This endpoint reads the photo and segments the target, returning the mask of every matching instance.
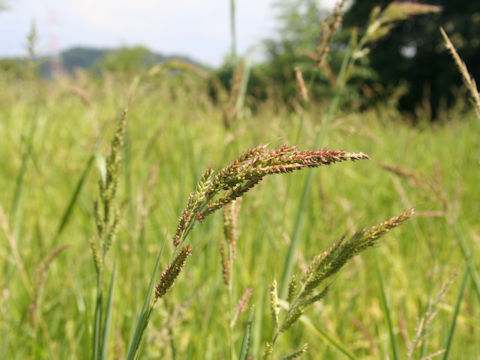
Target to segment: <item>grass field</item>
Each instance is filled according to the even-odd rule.
[[[384,237],[376,248],[357,256],[336,275],[327,296],[304,313],[302,319],[280,337],[276,346],[276,356],[287,354],[307,343],[310,348],[303,358],[320,359],[363,358],[404,359],[430,303],[437,312],[411,358],[419,359],[448,347],[450,359],[479,359],[480,325],[479,249],[480,245],[479,199],[480,165],[479,131],[480,123],[473,112],[466,114],[458,107],[443,115],[443,120],[432,125],[420,117],[414,127],[389,105],[364,112],[337,112],[320,147],[367,153],[372,159],[314,168],[311,190],[304,208],[304,220],[294,269],[298,275],[315,256],[344,234],[350,235],[415,206],[416,216]],[[98,197],[99,171],[121,112],[126,103],[129,81],[111,75],[100,81],[81,74],[78,78],[49,82],[12,80],[2,75],[0,97],[0,254],[1,258],[0,355],[2,359],[73,359],[90,357],[94,322],[96,278],[89,241],[96,236],[92,202]],[[118,194],[120,220],[118,235],[106,259],[104,285],[106,294],[115,262],[116,270],[107,358],[125,358],[159,250],[165,245],[160,264],[161,271],[168,264],[173,247],[171,239],[188,198],[206,168],[222,169],[245,150],[265,143],[272,149],[287,144],[311,150],[328,108],[317,104],[302,112],[292,112],[268,102],[254,113],[247,112],[225,129],[221,109],[208,98],[204,83],[191,74],[149,78],[140,83],[130,102]],[[230,333],[231,312],[247,287],[253,289],[249,305],[255,304],[249,354],[259,359],[272,332],[269,295],[272,280],[281,281],[304,183],[310,169],[289,174],[269,177],[244,196],[239,215],[237,257],[232,266],[232,298],[223,282],[219,247],[224,238],[222,215],[215,213],[191,232],[192,254],[172,290],[154,308],[141,348],[141,358],[222,359],[239,355],[249,310],[242,312]],[[451,285],[439,299],[438,292],[457,273]],[[51,252],[68,243],[58,254]]]

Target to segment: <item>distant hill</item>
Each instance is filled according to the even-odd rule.
[[[169,60],[174,58],[179,59],[194,65],[203,67],[200,63],[188,57],[184,56],[165,55],[156,53],[144,47],[120,48],[102,48],[80,47],[74,47],[61,52],[60,57],[63,69],[65,71],[70,74],[73,74],[76,68],[85,69],[90,69],[101,63],[107,63],[107,60],[119,55],[122,52],[128,51],[130,53],[140,53],[142,57],[142,61],[146,64],[152,64]],[[50,78],[51,76],[52,68],[51,63],[52,57],[48,56],[42,58],[40,69],[41,77]],[[138,62],[138,59],[133,59]]]

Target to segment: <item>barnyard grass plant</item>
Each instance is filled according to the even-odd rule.
[[[179,219],[176,232],[172,239],[173,245],[172,260],[162,273],[156,286],[153,298],[147,292],[144,309],[140,315],[134,337],[130,345],[129,358],[134,358],[139,348],[153,309],[158,300],[165,297],[171,289],[193,251],[194,242],[188,237],[194,227],[216,211],[223,208],[225,242],[220,245],[224,284],[228,287],[229,311],[232,311],[232,264],[236,254],[236,225],[241,197],[255,186],[268,175],[288,173],[305,168],[313,168],[339,162],[369,159],[368,155],[340,150],[299,150],[294,146],[286,146],[276,149],[269,149],[265,144],[251,149],[242,154],[229,165],[216,173],[211,169],[205,171],[188,200],[182,215]],[[349,260],[362,251],[375,245],[381,236],[413,215],[413,209],[372,227],[358,231],[346,242],[343,237],[327,250],[314,259],[301,279],[294,275],[290,281],[288,298],[289,308],[280,321],[276,280],[271,286],[271,309],[274,332],[271,340],[267,345],[264,358],[268,359],[272,358],[275,344],[280,334],[289,329],[299,318],[307,307],[320,300],[327,294],[328,286],[323,286],[324,282],[339,271]],[[243,304],[241,311],[238,305],[234,316],[230,314],[228,328],[228,339],[231,358],[235,354],[231,332],[239,313],[244,310],[252,291],[247,289],[239,304]],[[252,309],[239,358],[247,359],[253,311]],[[284,358],[289,359],[295,358],[307,351],[306,345]],[[158,264],[158,260],[152,276],[153,282]]]

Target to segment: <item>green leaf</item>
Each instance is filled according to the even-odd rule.
[[[250,310],[249,315],[245,329],[244,336],[242,342],[241,350],[239,356],[239,360],[247,360],[248,356],[248,353],[251,340],[251,330],[253,321],[254,311],[254,305],[252,305]]]
[[[153,303],[151,302],[151,298],[153,291],[155,280],[159,265],[161,256],[165,247],[166,242],[166,238],[165,238],[159,253],[152,273],[150,282],[147,291],[145,295],[144,301],[139,317],[138,317],[136,326],[128,349],[127,360],[134,360],[140,346],[143,336],[145,330],[148,324],[151,313],[153,309]]]
[[[103,327],[103,333],[101,349],[101,359],[107,359],[108,345],[108,341],[110,330],[111,318],[113,299],[114,291],[114,287],[116,276],[116,261],[115,261],[110,282],[109,294],[107,301],[107,306],[105,312],[105,317]]]

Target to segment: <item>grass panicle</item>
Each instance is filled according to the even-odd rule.
[[[440,31],[444,39],[446,47],[451,54],[463,78],[464,83],[467,88],[468,89],[473,100],[474,107],[478,118],[480,119],[480,95],[474,79],[470,74],[467,67],[458,54],[453,44],[446,33],[441,26]]]
[[[329,50],[329,45],[331,41],[333,36],[340,27],[341,26],[346,0],[340,0],[335,6],[332,15],[324,19],[321,26],[321,30],[319,39],[315,54],[312,56],[314,60],[314,68],[317,68],[321,66],[326,63],[325,60]]]
[[[323,286],[318,292],[317,290],[326,280],[335,274],[350,260],[355,256],[365,250],[376,245],[380,237],[392,229],[396,227],[414,215],[414,210],[411,209],[399,215],[371,227],[360,230],[347,240],[343,236],[338,240],[329,248],[320,254],[316,256],[307,268],[300,282],[293,276],[290,282],[288,300],[288,309],[281,320],[278,322],[278,316],[272,309],[272,316],[275,330],[272,339],[268,342],[264,356],[268,359],[273,356],[273,348],[280,334],[291,328],[304,313],[308,307],[324,298],[328,292],[330,287],[329,285]],[[273,308],[273,300],[271,300],[271,307]],[[293,290],[298,287],[298,290]]]
[[[252,295],[253,289],[251,288],[247,288],[242,295],[237,304],[235,310],[234,318],[232,319],[231,326],[232,327],[234,326],[239,315],[245,311],[246,310]]]
[[[404,21],[414,16],[425,15],[425,14],[438,13],[442,11],[442,7],[440,6],[419,3],[407,1],[392,1],[382,12],[379,7],[374,7],[370,15],[369,23],[364,37],[362,41],[364,44],[370,42],[376,41],[386,36],[400,21]]]
[[[174,246],[180,245],[198,220],[202,221],[209,215],[240,197],[255,186],[265,177],[269,175],[287,173],[307,167],[311,168],[349,160],[353,161],[365,159],[369,159],[368,155],[361,153],[354,153],[341,150],[336,151],[324,149],[320,150],[299,150],[294,146],[285,146],[277,149],[269,150],[264,145],[249,150],[241,155],[228,166],[215,174],[212,169],[207,170],[203,175],[197,186],[196,191],[191,194],[177,227],[177,231],[173,239]]]
[[[277,282],[278,281],[274,280],[270,288],[270,305],[272,321],[272,327],[275,332],[278,328],[279,322],[279,311],[280,311],[278,295]]]
[[[282,360],[290,360],[297,359],[302,356],[302,355],[308,351],[308,344],[304,344],[301,348],[294,352],[285,356],[283,356],[279,359]]]
[[[103,293],[104,271],[105,258],[115,239],[118,229],[120,216],[116,200],[117,191],[120,175],[121,177],[120,168],[122,160],[123,140],[125,133],[127,117],[127,109],[125,108],[116,127],[110,146],[110,152],[104,164],[104,168],[100,168],[100,178],[98,182],[99,190],[99,200],[94,201],[94,207],[93,211],[97,234],[96,238],[90,238],[90,244],[94,265],[96,272],[96,284],[97,292],[95,306],[93,335],[91,356],[93,360],[100,359],[106,352],[106,347],[109,345],[104,342],[108,339],[112,301],[111,296],[113,296],[113,282],[115,278],[113,274],[106,311],[104,315]]]
[[[115,200],[120,176],[120,168],[122,157],[123,138],[125,133],[126,124],[127,110],[125,109],[122,114],[111,142],[110,152],[105,163],[105,171],[101,171],[101,176],[98,182],[99,188],[99,200],[94,202],[94,216],[97,233],[96,239],[91,239],[91,248],[97,273],[101,273],[106,255],[111,247],[118,231],[119,219],[119,211]]]

